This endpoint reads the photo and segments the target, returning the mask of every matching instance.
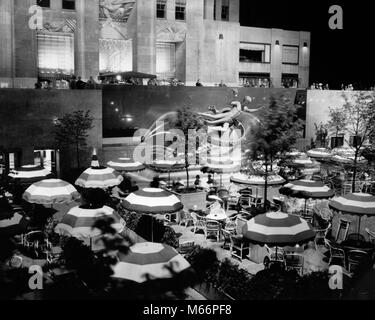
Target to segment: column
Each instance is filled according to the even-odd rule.
[[[13,59],[13,0],[0,0],[0,39],[2,39],[2,44],[0,47],[0,87],[12,87],[13,85],[14,68]]]
[[[99,35],[100,31],[99,24],[99,0],[76,0],[76,6],[77,28],[75,34],[75,74],[82,77],[83,80],[87,80],[91,75],[95,79],[99,74]]]

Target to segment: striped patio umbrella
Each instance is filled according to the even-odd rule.
[[[145,169],[145,167],[142,163],[138,162],[131,162],[131,158],[120,158],[116,161],[111,161],[107,163],[108,167],[120,172],[137,172],[141,171]]]
[[[119,233],[123,231],[125,226],[125,222],[114,209],[107,206],[103,206],[102,208],[88,209],[77,206],[69,210],[63,217],[61,221],[55,228],[55,232],[61,235],[73,236],[81,240],[87,239],[91,239],[101,234],[100,230],[92,227],[96,222],[101,219],[113,219],[112,227]]]
[[[375,196],[370,194],[362,193],[350,193],[343,196],[336,197],[329,201],[329,205],[333,210],[341,212],[345,214],[349,214],[358,216],[358,233],[360,233],[360,225],[362,216],[366,216],[375,215]]]
[[[119,262],[113,267],[114,274],[111,276],[114,278],[133,281],[141,284],[149,279],[161,279],[170,278],[174,275],[168,270],[167,266],[170,266],[175,273],[179,273],[189,268],[190,264],[173,248],[165,244],[147,242],[139,243],[132,246],[127,254],[118,253]]]
[[[76,181],[75,185],[85,188],[96,188],[105,189],[119,185],[123,180],[123,178],[120,173],[111,168],[104,167],[100,166],[95,150],[92,157],[91,167],[85,170],[79,177]]]
[[[20,168],[11,171],[8,176],[14,179],[19,179],[20,183],[23,184],[30,184],[52,176],[52,174],[50,171],[39,165],[25,165]]]
[[[30,203],[33,203],[47,205],[52,205],[58,203],[68,203],[77,200],[80,196],[76,189],[69,183],[59,179],[46,179],[33,184],[25,191],[23,195],[23,199]]]
[[[5,219],[1,219],[0,222],[0,237],[11,237],[16,235],[25,233],[29,224],[29,220],[18,213],[14,213],[14,214],[11,218]]]
[[[144,214],[152,215],[170,213],[174,213],[179,211],[183,209],[183,205],[178,197],[171,193],[165,190],[157,188],[145,188],[130,194],[122,201],[122,205],[126,210]],[[151,219],[151,239],[153,242],[153,219]]]
[[[233,175],[230,179],[231,182],[238,184],[257,186],[264,186],[265,184],[265,176],[261,175],[247,175],[242,173],[238,173]],[[286,181],[281,176],[274,174],[269,174],[267,177],[267,184],[270,186],[276,186],[284,184]]]
[[[256,244],[274,246],[279,247],[301,245],[315,238],[315,232],[310,224],[305,220],[297,216],[292,215],[280,212],[268,212],[270,213],[261,214],[256,216],[247,222],[243,227],[243,236],[251,242]]]
[[[173,172],[177,172],[182,170],[185,168],[185,164],[174,161],[162,160],[158,161],[156,161],[149,165],[150,168],[156,171],[161,172],[167,172],[168,174],[168,186],[170,183],[170,173]]]
[[[165,190],[157,188],[145,188],[130,194],[123,200],[122,205],[126,210],[140,213],[153,214],[168,213],[172,213],[180,211],[184,207],[178,197],[171,193]]]
[[[307,154],[310,158],[314,158],[318,160],[329,159],[331,156],[331,151],[325,148],[317,148],[308,151]]]
[[[332,190],[321,181],[305,180],[299,180],[288,183],[284,186],[280,188],[279,193],[285,195],[297,198],[308,199],[312,198],[313,199],[326,199],[330,198],[334,196],[334,190]]]

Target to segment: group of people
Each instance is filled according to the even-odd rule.
[[[312,90],[329,90],[329,86],[328,84],[318,83],[313,83],[310,88]]]
[[[58,88],[60,87],[56,84],[61,81],[65,83],[66,83],[66,88],[73,89],[71,90],[79,89],[77,90],[90,89],[97,89],[98,87],[98,83],[94,80],[92,76],[90,76],[89,80],[86,82],[82,80],[82,77],[78,76],[72,75],[69,81],[65,80],[49,80],[43,81],[37,80],[39,81],[34,84],[35,89],[45,89],[49,90],[51,89]]]

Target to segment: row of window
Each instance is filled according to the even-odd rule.
[[[75,10],[75,0],[62,0],[62,9],[71,10]],[[50,0],[37,0],[36,3],[39,6],[45,8],[50,8]]]
[[[184,21],[186,19],[185,14],[186,16],[186,0],[176,0],[175,5],[175,19]],[[167,11],[167,0],[157,0],[156,7],[156,17],[159,19],[166,19],[167,15],[166,13]]]
[[[239,84],[244,87],[263,87],[268,88],[272,86],[272,81],[269,73],[239,73]],[[298,74],[291,74],[283,73],[281,77],[281,83],[282,87],[287,88],[298,88],[300,80]]]
[[[240,45],[240,62],[265,63],[271,63],[271,44],[247,43],[242,42]],[[299,65],[299,46],[287,45],[282,45],[282,64],[288,64]]]

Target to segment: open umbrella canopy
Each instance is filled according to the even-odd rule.
[[[55,232],[61,235],[66,235],[75,237],[82,240],[95,237],[101,234],[101,231],[99,229],[93,228],[94,224],[99,220],[104,219],[111,219],[112,221],[111,225],[119,234],[123,231],[125,226],[125,222],[120,216],[120,215],[111,208],[106,206],[99,208],[89,209],[76,206],[69,210],[69,212],[64,215],[61,221],[55,228]]]
[[[52,176],[52,174],[50,171],[39,165],[25,165],[21,167],[11,171],[8,176],[15,179],[19,179],[21,183],[32,183],[46,178]]]
[[[308,151],[307,154],[310,158],[322,159],[326,159],[331,157],[331,153],[329,149],[323,148],[317,148]]]
[[[141,213],[150,214],[171,213],[179,211],[183,208],[183,206],[180,200],[177,196],[172,193],[162,189],[156,188],[146,188],[137,191],[129,195],[123,200],[122,205],[126,210]]]
[[[329,205],[332,209],[348,214],[356,215],[360,216],[365,215],[369,216],[370,215],[375,215],[375,196],[370,194],[362,193],[350,193],[343,196],[336,197],[330,200]]]
[[[109,167],[117,171],[122,172],[122,171],[127,172],[136,172],[141,171],[145,169],[145,167],[142,163],[138,162],[131,162],[131,158],[120,158],[116,161],[109,161],[107,164]]]
[[[14,213],[14,214],[11,218],[5,219],[1,219],[0,222],[0,237],[12,237],[12,236],[25,233],[30,222],[29,220],[18,213]]]
[[[246,185],[263,186],[265,185],[265,175],[248,175],[241,173],[237,173],[239,174],[234,174],[230,179],[230,181],[234,183]],[[267,183],[270,187],[271,186],[281,185],[286,182],[281,176],[274,174],[269,174],[267,177]]]
[[[326,199],[330,198],[334,196],[334,190],[331,189],[322,182],[321,181],[305,180],[298,180],[287,184],[279,189],[279,194],[285,195],[297,198],[308,199],[312,198],[313,199]]]
[[[261,214],[248,221],[243,227],[243,237],[252,242],[260,245],[279,246],[294,246],[298,244],[301,245],[315,238],[315,233],[311,225],[305,220],[299,217],[280,212],[268,212],[270,213]]]
[[[185,167],[185,163],[181,163],[174,161],[162,160],[158,160],[160,161],[156,161],[149,165],[151,169],[161,172],[169,172],[180,171],[184,169]]]
[[[114,169],[100,166],[95,150],[92,157],[91,167],[85,170],[79,177],[76,181],[75,185],[85,188],[96,188],[105,189],[119,185],[123,180],[123,178],[120,173],[116,172]]]
[[[118,279],[130,280],[139,283],[145,282],[149,279],[158,279],[171,278],[173,275],[167,267],[172,268],[173,272],[178,273],[189,268],[190,264],[173,248],[167,245],[158,243],[143,242],[131,246],[129,252],[125,254],[121,253],[118,254],[119,261],[113,268],[114,274],[111,276]]]
[[[42,204],[47,205],[52,205],[58,203],[68,203],[76,200],[80,198],[80,195],[76,189],[69,183],[59,179],[47,179],[40,181],[33,184],[23,193],[23,199],[30,203]]]

